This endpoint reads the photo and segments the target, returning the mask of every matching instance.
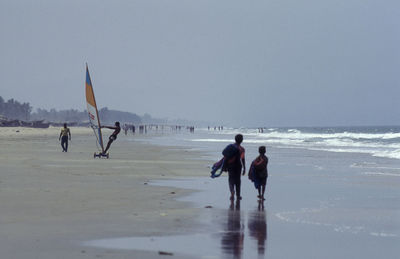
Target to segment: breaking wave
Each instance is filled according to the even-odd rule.
[[[261,133],[259,129],[249,129],[245,128],[235,129],[229,129],[215,133],[213,138],[208,137],[192,140],[200,142],[226,142],[228,143],[232,141],[232,134],[242,133],[245,137],[244,143],[253,144],[262,144],[280,147],[305,148],[311,150],[334,152],[366,153],[376,157],[380,157],[400,159],[400,127],[356,127],[352,128],[274,128],[264,129]]]

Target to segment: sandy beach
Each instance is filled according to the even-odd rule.
[[[122,133],[112,147],[109,159],[93,159],[93,153],[96,149],[93,133],[90,128],[71,128],[72,136],[68,153],[63,153],[58,140],[59,128],[40,129],[20,128],[0,128],[0,250],[3,258],[159,258],[158,251],[148,252],[101,249],[81,246],[83,241],[111,236],[142,236],[183,234],[189,232],[195,228],[193,219],[199,211],[175,200],[176,197],[184,196],[188,191],[170,187],[150,186],[148,182],[155,179],[167,179],[185,176],[194,176],[204,174],[204,161],[191,159],[197,152],[188,152],[181,148],[165,147],[157,147],[141,142],[134,143],[125,141]]]
[[[71,128],[72,136],[68,153],[63,153],[58,138],[60,129],[0,128],[0,258],[208,258],[380,258],[397,258],[399,253],[398,242],[400,236],[399,205],[399,176],[400,160],[357,152],[332,152],[274,144],[267,145],[267,152],[270,162],[265,203],[258,202],[253,184],[246,177],[242,177],[242,202],[230,203],[226,174],[216,179],[210,179],[208,166],[221,156],[221,149],[232,140],[237,130],[218,132],[199,129],[194,133],[183,132],[154,132],[126,136],[121,133],[111,147],[110,159],[94,159],[95,138],[90,128]],[[258,145],[266,141],[264,134],[254,134],[254,130],[239,129],[244,132],[247,166],[256,155]],[[298,134],[284,131],[282,135]],[[106,138],[112,132],[104,130]],[[389,131],[385,136],[393,136]]]

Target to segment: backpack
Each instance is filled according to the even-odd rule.
[[[254,168],[255,172],[258,177],[263,178],[267,177],[268,175],[267,167],[268,159],[267,157],[263,157],[263,162],[259,164],[254,163]],[[260,159],[260,157],[258,157],[254,162]]]
[[[232,160],[235,157],[240,155],[240,151],[238,147],[234,144],[229,144],[229,145],[225,147],[225,148],[222,152],[222,154],[227,160],[228,161]]]

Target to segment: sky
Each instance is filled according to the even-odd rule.
[[[400,125],[400,0],[249,0],[125,0],[102,1],[98,0],[0,0],[0,96],[30,103],[35,108],[77,109],[84,110],[86,106],[84,86],[86,61],[89,66],[98,106],[141,114],[148,113],[157,118],[200,120],[234,127],[395,125]]]

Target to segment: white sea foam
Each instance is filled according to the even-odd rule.
[[[298,211],[291,211],[276,213],[275,215],[278,219],[282,221],[300,224],[311,225],[331,228],[335,232],[347,233],[358,234],[365,231],[365,227],[361,226],[353,226],[345,225],[334,223],[324,222],[313,220],[307,219],[306,216],[308,214],[317,214],[321,212],[327,208],[322,207],[320,208],[303,208]]]
[[[350,166],[350,167],[355,168],[376,168],[377,164],[378,163],[370,162],[362,162],[360,163],[355,163]]]
[[[312,150],[332,152],[361,153],[365,153],[377,157],[400,159],[400,133],[389,132],[385,133],[346,132],[328,132],[328,130],[315,130],[315,132],[304,132],[298,129],[286,129],[270,128],[261,133],[256,129],[251,129],[241,128],[239,129],[225,129],[222,131],[210,131],[211,133],[221,137],[213,138],[195,139],[191,141],[202,142],[211,142],[228,143],[232,142],[232,135],[241,133],[245,136],[244,140],[244,144],[255,144],[274,145],[278,147],[301,148]]]
[[[393,173],[377,172],[365,172],[361,174],[365,175],[369,175],[384,176],[389,176],[400,177],[400,172],[399,174]]]
[[[348,233],[356,235],[361,234],[365,234],[377,237],[388,238],[396,238],[400,236],[398,234],[378,231],[372,231],[371,226],[355,225],[351,225],[334,221],[330,218],[323,215],[330,215],[329,210],[336,208],[328,204],[321,204],[321,208],[302,208],[298,210],[292,211],[277,212],[275,215],[278,219],[285,222],[323,227],[330,229],[333,231],[341,233]]]
[[[373,154],[375,151],[372,149],[366,149],[348,148],[319,148],[315,147],[317,148],[309,148],[310,150],[321,151],[331,152],[342,153],[362,153]]]
[[[398,235],[390,233],[385,233],[381,232],[381,233],[376,232],[372,232],[369,234],[373,236],[384,237],[398,237]]]
[[[384,157],[391,158],[400,159],[400,149],[396,149],[398,150],[386,151],[388,150],[382,151],[374,152],[373,156],[380,157]]]
[[[259,133],[255,131],[251,132],[247,132],[246,134],[258,135],[262,137],[273,137],[300,138],[304,139],[309,138],[339,138],[362,139],[389,139],[400,138],[400,133],[351,133],[347,132],[339,133],[308,133],[302,132],[298,130],[290,130],[286,132],[278,131],[273,131],[269,132]]]
[[[197,142],[232,142],[232,140],[230,139],[193,139],[190,141]]]
[[[396,167],[380,166],[376,163],[368,162],[363,162],[361,163],[355,163],[350,166],[350,167],[355,168],[373,169],[390,170],[394,170],[399,171],[400,169],[400,168]]]

